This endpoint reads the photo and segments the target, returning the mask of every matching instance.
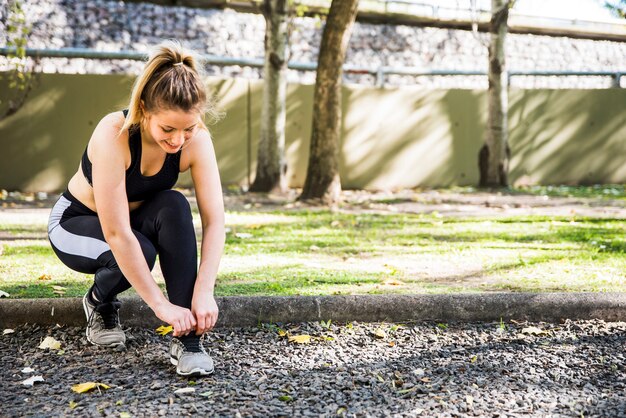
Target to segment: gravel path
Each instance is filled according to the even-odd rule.
[[[626,417],[626,323],[609,323],[601,321],[566,321],[560,324],[528,323],[435,324],[335,324],[325,327],[318,323],[284,325],[285,337],[277,325],[264,325],[259,328],[218,329],[205,341],[216,361],[216,373],[211,377],[192,380],[176,376],[167,358],[168,337],[159,336],[152,330],[131,329],[128,349],[124,352],[107,351],[88,345],[81,328],[24,326],[0,337],[0,416],[61,416],[177,416],[197,413],[208,416],[579,416]],[[89,381],[106,383],[111,389],[79,394],[71,391],[70,386]],[[61,352],[39,349],[38,345],[48,334],[61,342]],[[309,334],[315,338],[308,344],[289,343],[288,335]],[[20,382],[34,375],[41,375],[45,380],[29,388]],[[186,395],[174,392],[188,387]],[[23,372],[25,366],[35,370],[31,373]]]

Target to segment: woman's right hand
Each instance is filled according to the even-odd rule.
[[[155,307],[154,311],[156,316],[160,319],[173,327],[173,336],[178,337],[186,335],[195,329],[196,321],[190,309],[185,308],[175,305],[168,301]]]

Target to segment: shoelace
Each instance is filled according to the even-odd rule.
[[[118,300],[114,300],[114,301],[97,305],[92,313],[92,318],[97,311],[102,321],[105,329],[112,329],[116,327],[119,323],[118,316],[118,312],[121,306],[121,302]]]

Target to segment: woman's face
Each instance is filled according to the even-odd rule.
[[[177,109],[173,110],[163,110],[155,112],[145,112],[146,120],[146,128],[149,134],[160,147],[168,153],[176,153],[182,148],[184,144],[192,138],[199,125],[200,120],[200,116],[198,112],[192,111],[187,112]]]

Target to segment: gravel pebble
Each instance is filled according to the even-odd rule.
[[[167,357],[169,338],[157,335],[153,330],[128,329],[132,336],[125,351],[116,352],[85,345],[82,329],[62,326],[46,327],[28,325],[15,328],[16,333],[0,336],[0,395],[2,416],[57,416],[62,415],[101,416],[173,416],[199,414],[210,416],[451,416],[577,416],[626,417],[626,322],[568,321],[559,324],[510,322],[503,327],[498,323],[451,323],[446,325],[424,322],[412,324],[368,323],[334,324],[324,328],[317,323],[287,324],[264,324],[259,328],[219,329],[207,336],[205,343],[216,363],[216,373],[207,378],[185,378],[177,376]],[[90,381],[103,383],[111,387],[80,394],[74,393],[70,386]],[[63,342],[61,352],[36,348],[47,335]],[[279,331],[286,331],[290,335],[307,334],[313,337],[310,344],[291,344]],[[45,379],[31,388],[20,383],[30,375],[21,372],[26,366]],[[546,331],[540,335],[527,335],[521,331],[531,325]],[[385,331],[385,338],[377,337],[379,328]]]

